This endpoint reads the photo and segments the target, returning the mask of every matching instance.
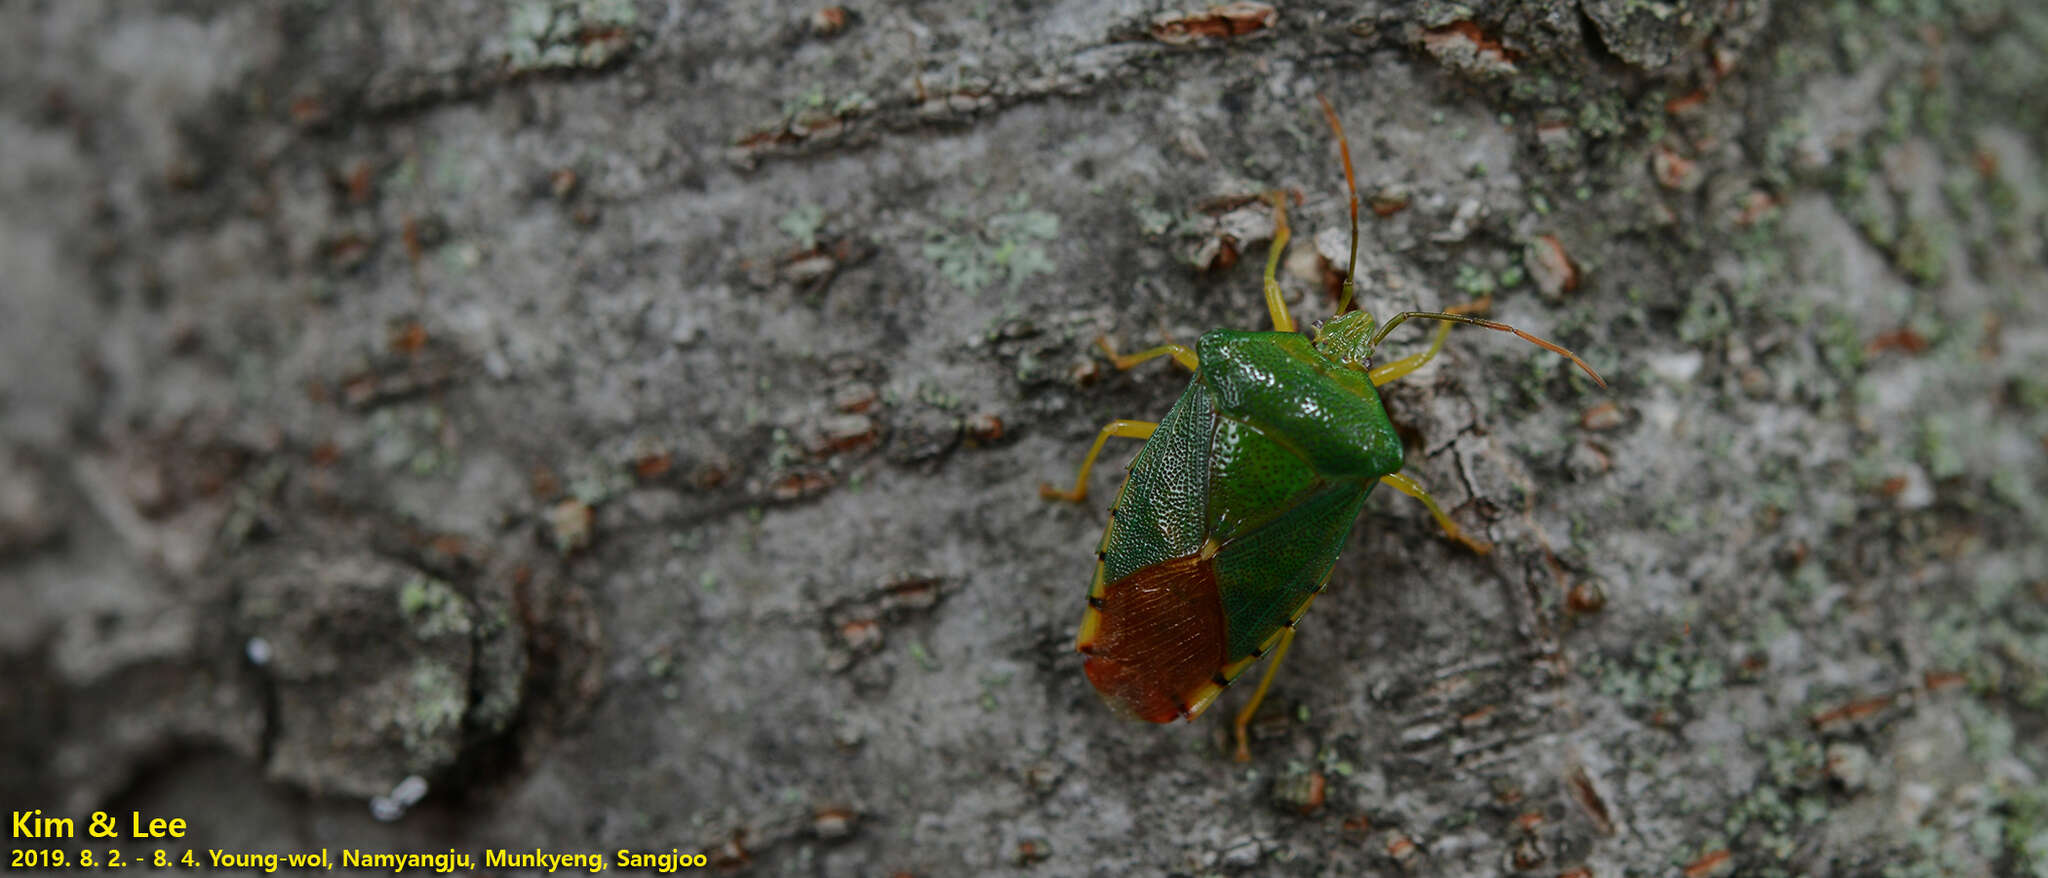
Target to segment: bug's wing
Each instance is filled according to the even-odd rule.
[[[1259,428],[1226,416],[1218,417],[1209,456],[1210,469],[1206,502],[1206,518],[1210,538],[1224,544],[1285,514],[1325,483],[1299,452],[1275,440]]]
[[[1293,624],[1324,585],[1355,524],[1371,484],[1363,488],[1347,483],[1334,483],[1309,493],[1278,516],[1224,544],[1213,562],[1228,633],[1226,655],[1235,661],[1259,651],[1286,625]]]
[[[1102,584],[1118,581],[1142,568],[1195,554],[1207,537],[1204,515],[1209,476],[1208,458],[1213,419],[1210,395],[1202,385],[1192,382],[1137,455],[1119,494],[1099,549],[1104,559],[1098,574],[1096,597]]]
[[[1234,662],[1253,655],[1271,641],[1281,626],[1297,619],[1324,584],[1354,525],[1362,503],[1374,482],[1359,483],[1320,475],[1296,442],[1259,426],[1219,414],[1211,461],[1208,500],[1209,531],[1220,546],[1216,559],[1218,581],[1229,633],[1227,657]]]
[[[1292,624],[1323,587],[1369,490],[1342,484],[1322,486],[1292,505],[1281,515],[1225,544],[1210,543],[1195,554],[1144,567],[1107,586],[1098,602],[1092,604],[1079,647],[1090,656],[1083,670],[1114,710],[1156,723],[1197,716],[1269,646],[1284,625]]]
[[[1083,669],[1107,702],[1121,714],[1161,723],[1189,714],[1200,685],[1210,680],[1220,666],[1224,639],[1222,617],[1213,568],[1201,551],[1207,540],[1204,499],[1209,482],[1208,456],[1214,421],[1211,394],[1194,380],[1136,456],[1107,523],[1077,649],[1089,655]]]
[[[1120,713],[1155,723],[1193,715],[1196,704],[1206,704],[1204,689],[1212,686],[1224,663],[1225,630],[1213,560],[1198,554],[1147,566],[1107,586],[1098,606],[1092,604],[1079,647],[1088,657],[1083,670],[1105,700]]]

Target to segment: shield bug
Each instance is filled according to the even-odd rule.
[[[1416,370],[1435,356],[1454,322],[1507,332],[1570,359],[1604,387],[1598,373],[1568,350],[1502,323],[1451,312],[1403,312],[1378,325],[1371,313],[1349,310],[1355,283],[1348,269],[1336,315],[1298,334],[1275,277],[1289,235],[1283,195],[1271,196],[1276,223],[1262,282],[1273,331],[1213,330],[1193,346],[1169,344],[1125,356],[1096,340],[1120,370],[1166,355],[1194,373],[1188,387],[1160,422],[1113,420],[1098,433],[1069,492],[1041,485],[1044,498],[1078,502],[1086,498],[1092,465],[1112,436],[1145,439],[1109,512],[1077,642],[1087,678],[1119,713],[1154,722],[1197,718],[1247,667],[1271,653],[1273,659],[1254,694],[1234,719],[1237,760],[1247,760],[1246,729],[1293,639],[1296,624],[1327,581],[1372,489],[1383,483],[1422,502],[1447,535],[1481,553],[1490,547],[1464,535],[1419,483],[1401,474],[1405,451],[1376,388]],[[1372,355],[1391,331],[1412,318],[1443,321],[1426,351],[1375,366]],[[1348,146],[1333,106],[1318,96],[1339,144],[1350,198],[1352,265],[1356,266],[1358,199]]]

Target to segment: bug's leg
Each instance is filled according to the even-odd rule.
[[[1371,369],[1368,374],[1370,379],[1375,386],[1380,386],[1405,376],[1420,368],[1436,355],[1440,351],[1453,324],[1446,322],[1440,324],[1429,348],[1422,353],[1411,355]]]
[[[1233,726],[1236,748],[1233,759],[1239,762],[1248,762],[1250,758],[1247,735],[1247,726],[1266,695],[1275,675],[1287,653],[1296,632],[1293,627],[1286,628],[1273,652],[1269,665],[1259,684],[1250,699],[1234,718]]]
[[[1087,497],[1089,476],[1096,460],[1108,439],[1112,436],[1143,439],[1150,437],[1159,424],[1152,422],[1120,419],[1112,421],[1101,430],[1082,463],[1078,473],[1074,489],[1070,491],[1059,491],[1049,483],[1041,483],[1039,493],[1043,499],[1079,502]]]
[[[1187,346],[1175,343],[1170,343],[1129,355],[1120,355],[1106,336],[1098,336],[1096,340],[1097,344],[1119,370],[1127,370],[1139,364],[1161,356],[1171,356],[1181,365],[1191,371],[1195,371],[1198,366],[1198,357],[1195,351]]]
[[[1295,332],[1295,325],[1284,301],[1276,277],[1277,265],[1290,237],[1290,231],[1286,220],[1285,193],[1276,191],[1268,196],[1274,208],[1275,230],[1269,249],[1268,258],[1263,277],[1264,297],[1276,332]]]
[[[1380,481],[1401,492],[1422,502],[1450,538],[1481,554],[1489,553],[1492,547],[1489,543],[1466,535],[1417,482],[1403,475],[1397,473],[1382,476]]]

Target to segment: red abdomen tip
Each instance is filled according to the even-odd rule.
[[[1119,713],[1152,722],[1168,722],[1185,715],[1197,691],[1211,682],[1225,662],[1225,625],[1212,562],[1197,554],[1143,568],[1106,587],[1099,612],[1104,616],[1093,640],[1080,646],[1089,656],[1083,671],[1104,699]]]

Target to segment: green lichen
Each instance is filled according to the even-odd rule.
[[[535,1],[517,4],[508,12],[507,28],[502,40],[506,70],[516,73],[544,70],[602,67],[619,58],[629,44],[623,33],[635,26],[638,11],[632,0],[581,0],[551,3]]]
[[[1699,285],[1694,288],[1678,326],[1680,338],[1691,345],[1722,337],[1733,329],[1734,317],[1721,295],[1709,285]]]
[[[1896,245],[1895,257],[1900,267],[1912,280],[1922,285],[1932,286],[1942,281],[1948,272],[1947,257],[1956,247],[1953,234],[1945,224],[1917,218],[1906,220]]]
[[[1019,193],[1007,201],[1006,209],[977,224],[964,212],[948,207],[941,214],[960,223],[955,228],[930,230],[922,252],[948,281],[972,295],[998,282],[1006,283],[1013,292],[1032,276],[1052,273],[1055,266],[1043,243],[1058,238],[1061,223],[1057,215],[1031,208],[1028,193]]]
[[[444,582],[424,575],[418,575],[407,581],[400,589],[398,595],[399,610],[418,638],[425,639],[451,634],[468,636],[472,630],[472,622],[465,599]]]
[[[2048,787],[2032,786],[2007,789],[2008,797],[2004,804],[2006,815],[1998,827],[2003,846],[2016,865],[2022,866],[2037,876],[2048,875]]]
[[[2013,401],[2024,409],[2034,414],[2048,413],[2048,380],[2033,374],[2024,374],[2013,377]]]
[[[809,202],[798,206],[783,215],[777,222],[777,227],[797,242],[805,249],[811,249],[817,247],[817,234],[823,223],[824,211],[821,206]]]
[[[445,765],[453,760],[456,737],[467,700],[467,685],[463,678],[444,664],[423,660],[416,664],[406,678],[408,700],[395,717],[404,745],[416,766],[428,767]]]
[[[1898,80],[1886,89],[1882,98],[1885,114],[1885,121],[1881,132],[1891,141],[1901,141],[1916,130],[1916,118],[1917,103],[1911,84],[1905,80]]]
[[[922,642],[913,640],[907,644],[907,651],[911,658],[925,671],[932,672],[939,670],[941,666],[937,660],[925,646]]]
[[[1931,476],[1937,479],[1944,479],[1960,475],[1966,470],[1962,450],[1958,447],[1953,423],[1947,419],[1936,415],[1928,415],[1921,420],[1918,448],[1918,457]]]
[[[584,504],[592,506],[600,505],[610,498],[632,487],[632,477],[620,468],[600,461],[592,460],[580,462],[572,467],[568,477],[567,489],[569,494]]]
[[[803,114],[807,111],[822,110],[829,101],[824,87],[819,84],[812,84],[803,92],[785,101],[782,108],[783,116],[795,117]]]
[[[1585,664],[1585,671],[1596,679],[1603,692],[1617,697],[1638,709],[1652,709],[1671,705],[1692,694],[1714,690],[1726,680],[1726,670],[1720,661],[1701,654],[1696,640],[1640,644],[1626,660],[1615,660],[1595,656]]]
[[[1592,99],[1582,105],[1577,120],[1577,129],[1594,138],[1606,138],[1621,134],[1627,130],[1626,120],[1627,112],[1621,98],[1613,96]]]
[[[1481,297],[1494,293],[1500,286],[1492,272],[1470,264],[1460,264],[1453,285],[1455,289],[1470,297]]]
[[[1002,704],[996,694],[997,690],[1006,689],[1014,676],[1009,672],[994,672],[981,675],[979,681],[981,690],[979,703],[986,712],[997,712]]]
[[[1849,315],[1832,308],[1826,308],[1815,333],[1824,361],[1843,379],[1852,379],[1863,368],[1865,358],[1864,349],[1865,345],[1854,321]]]
[[[959,396],[945,389],[943,385],[935,381],[921,381],[917,388],[917,396],[918,400],[932,407],[947,411],[955,411],[963,405]]]
[[[1148,237],[1156,237],[1164,235],[1174,227],[1177,221],[1176,215],[1171,212],[1159,209],[1143,204],[1133,204],[1133,209],[1139,219],[1140,231]]]
[[[1794,176],[1793,171],[1802,143],[1812,134],[1812,122],[1802,113],[1778,120],[1765,135],[1762,157],[1764,182],[1773,187],[1783,187],[1791,185]]]
[[[370,415],[368,425],[371,437],[370,458],[377,467],[394,471],[404,470],[421,477],[447,474],[453,470],[456,460],[455,450],[443,444],[445,415],[437,405],[381,408]]]

